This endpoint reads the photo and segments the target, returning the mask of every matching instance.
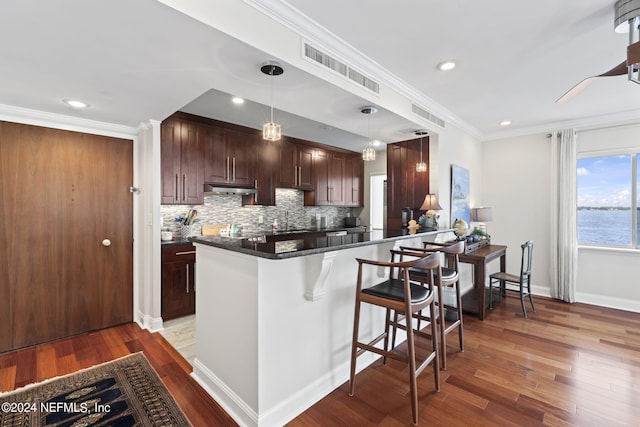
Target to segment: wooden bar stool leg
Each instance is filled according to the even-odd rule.
[[[440,338],[441,353],[442,363],[442,369],[446,370],[446,345],[445,322],[445,317],[444,310],[445,312],[443,297],[443,286],[436,286],[438,290],[438,312],[437,319],[439,328]],[[432,320],[435,316],[435,313],[432,313]]]
[[[460,281],[457,281],[454,286],[455,286],[456,295],[457,303],[457,319],[459,322],[458,330],[459,334],[459,339],[460,349],[462,353],[464,350],[464,338],[463,327],[462,308],[462,304],[460,286]]]

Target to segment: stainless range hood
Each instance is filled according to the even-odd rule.
[[[257,189],[249,187],[229,186],[229,187],[219,185],[209,184],[204,184],[204,191],[205,195],[218,194],[238,194],[242,195],[257,194]]]

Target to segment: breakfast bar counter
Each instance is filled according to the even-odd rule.
[[[240,425],[257,426],[283,425],[348,380],[357,271],[356,258],[389,260],[389,249],[399,246],[421,246],[424,240],[434,241],[438,235],[452,230],[447,229],[415,233],[376,231],[312,237],[296,236],[292,240],[258,241],[213,237],[194,237],[190,239],[196,247],[196,355],[193,364],[193,376]],[[384,327],[384,311],[374,306],[362,311],[360,323],[362,334],[372,338],[380,334]],[[372,284],[389,274],[387,270],[380,268],[365,272],[363,284]],[[358,371],[375,361],[375,355],[358,357]]]

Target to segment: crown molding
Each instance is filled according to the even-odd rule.
[[[72,131],[96,134],[121,138],[129,138],[136,137],[139,133],[138,128],[70,116],[8,105],[4,104],[0,104],[0,120],[20,123]]]
[[[482,139],[483,135],[480,131],[434,100],[410,85],[377,62],[365,55],[354,47],[294,7],[284,0],[242,0],[247,4],[266,15],[275,21],[285,26],[309,41],[318,44],[352,66],[402,95],[410,102],[437,115],[449,123],[477,138]]]
[[[532,127],[516,129],[486,134],[479,140],[484,141],[496,140],[544,133],[545,134],[555,130],[574,128],[578,131],[582,131],[609,126],[615,126],[639,122],[640,114],[640,109],[636,109],[623,112],[606,115],[596,116],[558,122],[552,122]]]

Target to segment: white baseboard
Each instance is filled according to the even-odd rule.
[[[577,292],[576,295],[576,302],[611,308],[640,313],[640,301],[592,294],[587,293]]]
[[[138,312],[135,320],[141,328],[149,330],[151,332],[157,332],[163,329],[163,321],[162,317],[157,317],[155,318],[151,316],[143,314],[142,312]]]
[[[640,301],[607,296],[582,292],[576,292],[575,298],[576,302],[611,308],[640,313]],[[553,298],[549,287],[532,286],[532,291],[534,295],[538,295]]]
[[[241,426],[258,426],[258,414],[247,404],[221,380],[196,358],[193,361],[193,371],[191,375],[237,423]]]
[[[196,358],[193,362],[193,371],[191,375],[240,426],[254,427],[283,425],[290,421],[333,391],[349,379],[350,362],[341,365],[305,387],[262,414],[257,413],[212,372]],[[366,353],[358,358],[358,372],[364,369],[381,356],[371,353]]]

